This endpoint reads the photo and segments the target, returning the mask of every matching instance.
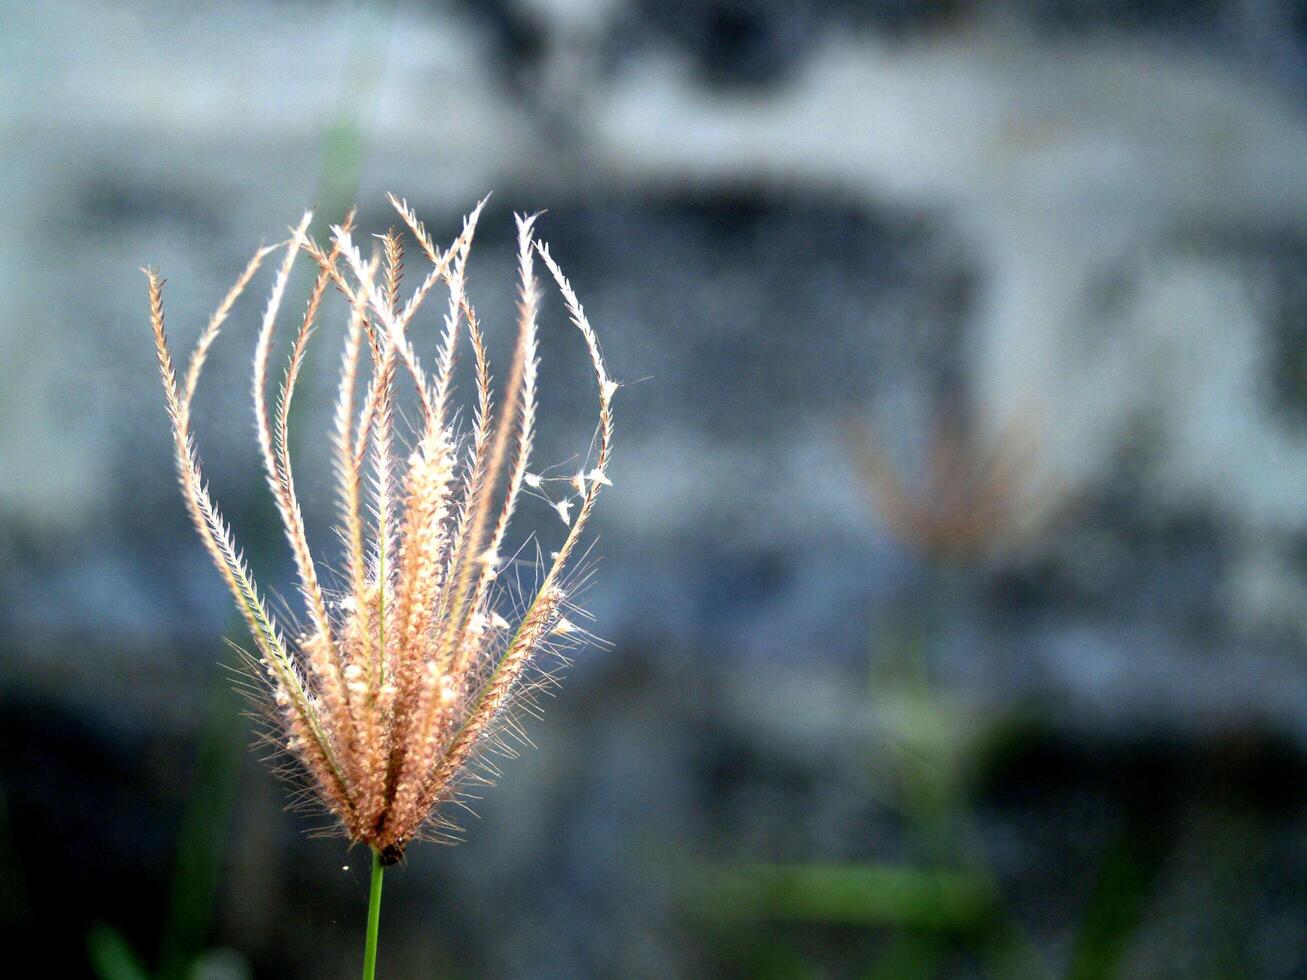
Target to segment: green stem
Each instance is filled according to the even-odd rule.
[[[381,899],[384,867],[381,862],[381,853],[373,848],[372,853],[371,880],[363,972],[363,980],[374,980],[376,963]]]

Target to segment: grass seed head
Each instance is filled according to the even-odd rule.
[[[176,372],[165,328],[162,278],[147,269],[150,314],[183,497],[202,540],[224,578],[252,635],[275,749],[291,754],[308,778],[309,797],[324,805],[351,840],[370,845],[392,864],[415,837],[445,835],[452,826],[441,810],[468,780],[483,781],[494,767],[476,762],[511,727],[504,710],[531,686],[530,668],[542,655],[578,641],[565,573],[608,477],[614,391],[593,329],[569,282],[534,233],[535,217],[519,216],[516,343],[499,392],[494,392],[482,328],[466,290],[465,270],[484,200],[470,213],[449,249],[441,250],[406,201],[389,198],[430,268],[410,295],[403,297],[404,239],[394,228],[382,236],[369,259],[355,243],[352,212],[322,247],[307,234],[312,215],[305,214],[284,244],[258,250],[203,329],[183,376]],[[290,639],[274,619],[207,487],[191,432],[191,407],[205,360],[231,310],[266,258],[281,253],[255,343],[252,395],[259,453],[295,564],[305,620],[304,632]],[[593,369],[597,393],[597,427],[585,464],[570,483],[573,494],[551,504],[568,527],[563,543],[539,569],[533,589],[514,582],[514,616],[503,600],[504,541],[525,486],[537,491],[541,479],[528,471],[536,427],[539,293],[537,256],[558,288]],[[343,295],[348,311],[331,441],[343,561],[340,592],[325,588],[307,538],[289,452],[289,412],[309,341],[331,290]],[[269,369],[283,301],[297,260],[306,255],[317,270],[272,407],[268,405]],[[410,329],[438,283],[449,293],[434,366],[429,372],[410,342]],[[472,350],[476,390],[470,432],[459,431],[452,402],[457,355],[465,340]],[[417,413],[408,432],[398,432],[397,389],[403,382],[416,392]]]

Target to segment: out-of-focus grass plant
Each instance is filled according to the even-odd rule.
[[[901,613],[880,624],[874,639],[869,708],[877,733],[872,750],[895,779],[884,804],[899,818],[906,845],[906,858],[896,862],[754,864],[712,868],[693,890],[692,904],[725,941],[725,955],[751,976],[804,979],[822,974],[778,931],[758,932],[758,923],[832,931],[874,931],[885,939],[861,975],[870,980],[903,980],[941,975],[961,956],[995,978],[1052,976],[1052,972],[1008,910],[1000,883],[988,863],[972,813],[974,777],[1023,737],[1019,718],[984,719],[932,683],[931,667],[947,597],[955,593],[957,576],[977,564],[1013,551],[1066,514],[1066,500],[1054,482],[1038,471],[1038,443],[1026,426],[1016,425],[990,439],[980,437],[949,415],[939,416],[917,473],[905,471],[864,427],[851,427],[850,445],[867,493],[884,527],[917,559],[920,576]],[[1140,859],[1125,833],[1107,851],[1072,956],[1069,975],[1086,980],[1113,976],[1151,884],[1154,862]]]

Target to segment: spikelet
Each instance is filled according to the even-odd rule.
[[[484,200],[466,217],[459,237],[442,252],[405,201],[389,198],[430,267],[409,297],[402,297],[403,242],[392,228],[369,260],[354,241],[352,212],[324,249],[307,234],[312,215],[306,213],[284,243],[257,251],[202,332],[183,376],[175,369],[164,325],[163,280],[147,269],[151,319],[183,496],[202,540],[227,583],[254,639],[281,745],[299,761],[316,796],[352,841],[367,844],[393,864],[411,841],[449,825],[441,812],[466,778],[482,778],[474,765],[479,750],[495,745],[506,705],[526,688],[528,667],[545,652],[579,640],[564,576],[607,474],[613,432],[612,401],[618,386],[607,374],[596,336],[570,284],[534,233],[535,217],[517,216],[519,297],[514,352],[496,403],[481,325],[466,292],[465,269]],[[266,258],[280,251],[281,257],[255,342],[253,396],[259,452],[296,567],[305,620],[304,632],[290,641],[272,617],[207,487],[193,443],[190,410],[205,360],[234,304]],[[509,526],[526,485],[537,491],[541,480],[527,472],[536,426],[539,292],[537,256],[552,277],[584,345],[596,378],[597,424],[588,459],[570,486],[575,496],[552,502],[568,523],[565,539],[509,616],[497,588]],[[331,445],[341,541],[341,595],[325,590],[307,539],[289,453],[289,413],[306,352],[330,289],[345,297],[348,313]],[[318,268],[273,408],[267,404],[268,377],[278,320],[296,260],[305,253]],[[433,373],[424,368],[408,335],[425,300],[439,282],[449,291]],[[476,394],[469,433],[459,432],[451,402],[457,354],[464,333],[473,354]],[[416,390],[418,412],[404,459],[395,397],[402,381]]]

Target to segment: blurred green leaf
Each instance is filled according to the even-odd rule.
[[[169,905],[162,936],[159,963],[162,980],[180,980],[204,947],[212,924],[221,868],[245,738],[245,728],[241,720],[239,699],[223,678],[213,684],[208,717],[200,736],[192,789],[182,821]]]
[[[87,937],[88,954],[94,974],[101,980],[149,980],[149,973],[125,937],[115,929],[102,923],[97,923],[91,927]]]
[[[971,930],[981,925],[996,912],[996,895],[982,878],[966,873],[872,865],[802,865],[747,866],[705,874],[692,899],[704,916],[870,925],[910,926],[936,930]]]
[[[1165,848],[1159,834],[1142,832],[1136,825],[1126,825],[1106,849],[1090,903],[1084,915],[1067,976],[1069,980],[1104,980],[1118,976],[1131,937],[1138,927],[1147,901],[1161,866]]]

